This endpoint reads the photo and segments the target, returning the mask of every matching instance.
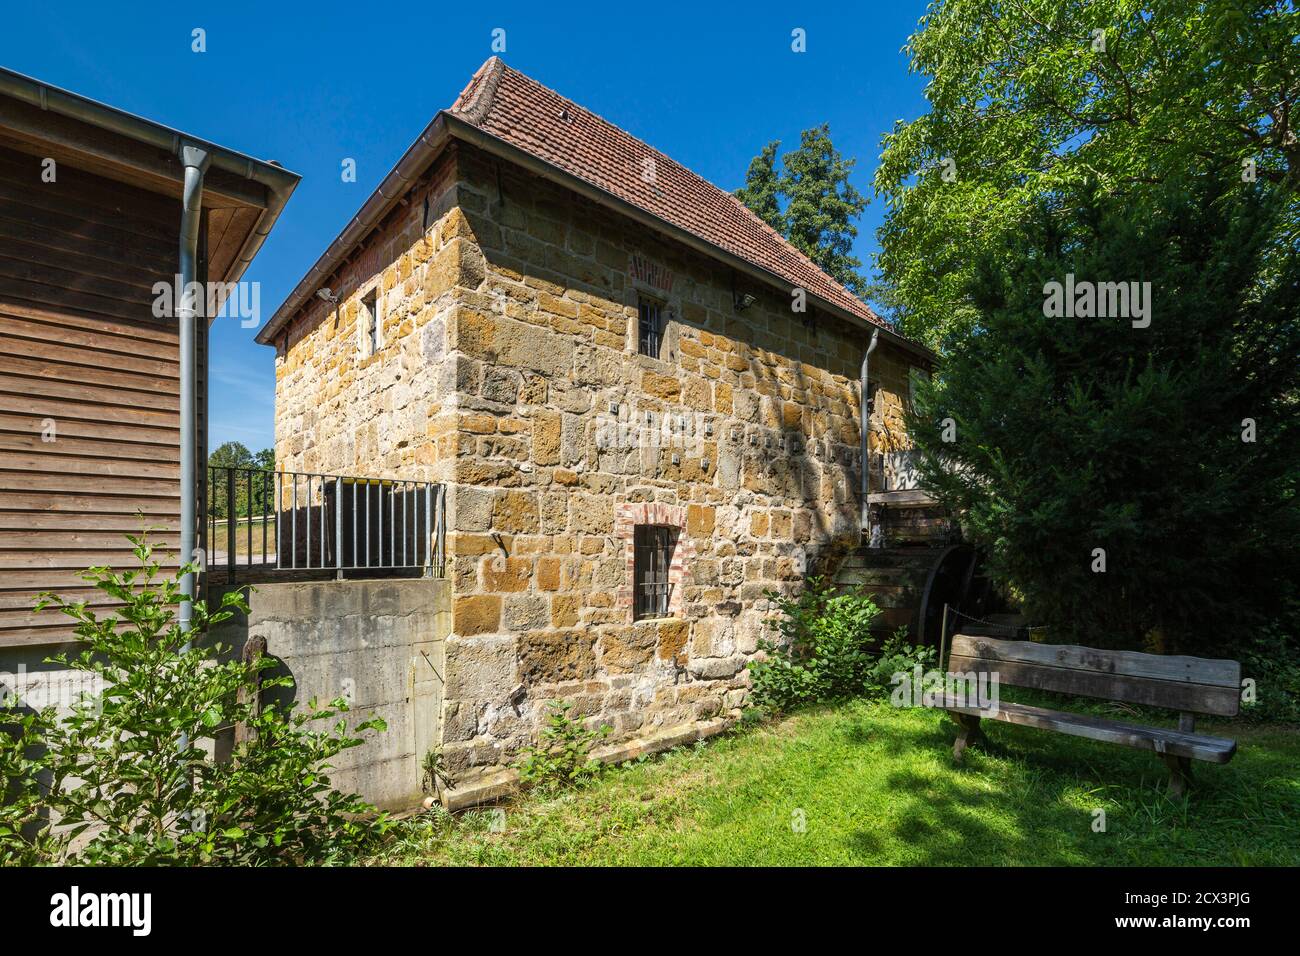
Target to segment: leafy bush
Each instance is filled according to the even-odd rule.
[[[388,821],[358,797],[333,790],[326,772],[338,753],[362,743],[359,733],[385,729],[382,719],[363,720],[349,733],[342,698],[319,710],[313,700],[306,711],[285,712],[271,703],[259,712],[252,690],[275,661],[224,659],[226,647],[199,641],[205,629],[247,608],[238,592],[228,594],[216,613],[195,601],[190,626],[182,630],[176,616],[184,567],[173,578],[159,578],[159,564],[145,538],[131,538],[141,568],[119,574],[98,566],[82,577],[123,607],[101,619],[86,604],[44,594],[37,607],[54,607],[76,620],[81,652],[50,660],[102,681],[102,693],[84,696],[62,715],[54,707],[17,717],[13,733],[0,735],[0,768],[13,783],[0,814],[0,861],[93,864],[245,865],[328,862],[358,849]],[[214,759],[218,737],[238,723],[249,731],[227,760]],[[262,678],[262,688],[285,686],[290,677]],[[324,731],[311,728],[320,721],[333,721]]]
[[[605,724],[597,730],[586,730],[581,721],[569,716],[573,704],[568,701],[554,701],[549,706],[550,712],[539,745],[524,748],[516,766],[522,783],[529,786],[550,785],[565,786],[575,784],[597,776],[603,767],[602,763],[590,756],[590,748],[594,742],[607,736],[613,729]]]
[[[887,690],[894,672],[911,670],[916,663],[928,666],[934,651],[911,645],[904,628],[882,643],[869,630],[881,611],[869,597],[859,592],[837,593],[821,577],[813,577],[795,598],[768,592],[769,599],[776,603],[781,615],[770,623],[781,636],[780,640],[759,642],[767,659],[748,664],[753,680],[753,702],[761,707],[785,711],[802,705],[880,694]]]
[[[867,691],[869,696],[885,696],[895,687],[894,676],[902,673],[911,674],[918,665],[924,674],[933,669],[937,662],[937,652],[934,648],[916,645],[912,640],[906,627],[901,627],[882,642],[874,665],[871,669]]]
[[[1243,677],[1255,680],[1256,701],[1243,707],[1242,715],[1251,720],[1300,723],[1300,650],[1280,627],[1266,628],[1242,653]]]
[[[40,761],[31,756],[32,727],[37,719],[35,714],[9,714],[0,712],[0,780],[4,782],[0,794],[0,866],[32,866],[53,858],[58,844],[42,825],[42,808],[38,798]]]

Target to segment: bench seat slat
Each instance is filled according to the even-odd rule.
[[[1240,712],[1240,664],[1236,661],[1089,648],[1084,646],[1039,644],[1027,641],[1010,641],[960,633],[953,638],[947,670],[954,672],[997,672],[1000,683],[1080,696],[1086,696],[1189,712],[1231,717]]]
[[[1237,745],[1234,740],[1054,710],[1001,701],[995,711],[977,706],[967,706],[965,701],[955,698],[944,698],[944,710],[1049,730],[1174,756],[1226,764],[1236,752]]]
[[[987,672],[996,673],[1001,684],[1130,703],[1188,712],[1221,716],[1235,716],[1239,707],[1239,690],[1234,687],[1223,687],[1177,681],[1144,679],[1101,672],[1008,660],[996,660],[986,657],[971,657],[954,654],[949,659],[949,671],[953,673]]]
[[[1135,678],[1196,683],[1240,690],[1240,663],[1234,660],[1201,658],[1182,655],[1168,655],[1131,651],[1100,649],[1079,645],[1060,645],[1014,640],[1006,640],[964,633],[953,636],[952,653],[968,656],[1041,664],[1063,668],[1079,669]]]

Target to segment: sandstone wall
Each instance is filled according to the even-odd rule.
[[[290,326],[276,347],[276,460],[281,470],[439,481],[450,476],[449,458],[455,458],[454,410],[442,402],[456,394],[455,363],[446,356],[446,320],[461,272],[460,260],[470,241],[465,235],[465,220],[458,208],[455,154],[445,156],[409,194],[409,200],[354,257],[336,282],[337,306],[315,299],[308,313]],[[383,346],[371,355],[361,344],[361,300],[372,291],[378,296]]]
[[[460,772],[508,763],[545,720],[547,700],[564,697],[594,723],[610,723],[619,737],[639,736],[736,709],[747,692],[746,662],[763,634],[767,588],[788,591],[858,541],[858,371],[868,333],[819,314],[813,322],[791,311],[792,295],[734,277],[732,271],[542,180],[462,146],[430,186],[436,222],[424,230],[419,192],[347,279],[341,319],[309,317],[293,329],[279,359],[276,446],[282,462],[328,471],[345,465],[367,474],[446,481],[449,489],[448,571],[454,590],[441,735],[448,766]],[[632,621],[631,537],[638,522],[679,527],[670,617],[654,621]],[[883,342],[873,355],[873,452],[903,445],[900,416],[909,381],[906,354]],[[357,359],[355,302],[377,281],[397,322],[376,359]],[[637,355],[637,296],[660,300],[669,316],[660,359]],[[757,297],[743,312],[733,306],[737,290]]]
[[[534,734],[549,699],[564,697],[621,735],[643,734],[738,707],[749,683],[744,663],[757,647],[768,608],[764,591],[794,589],[817,563],[858,540],[858,372],[866,337],[861,330],[820,317],[814,326],[792,312],[790,294],[741,283],[758,300],[742,313],[735,310],[732,272],[537,178],[463,151],[460,202],[484,259],[482,280],[462,296],[449,322],[448,352],[458,358],[460,449],[450,547],[455,594],[443,740],[452,762],[486,766],[503,761]],[[632,622],[631,529],[641,522],[678,526],[673,615],[664,620]],[[873,378],[878,381],[876,446],[897,438],[908,368],[902,355],[883,344],[873,356]],[[659,360],[637,354],[637,295],[657,299],[670,315]],[[526,696],[515,704],[502,696],[521,684]]]

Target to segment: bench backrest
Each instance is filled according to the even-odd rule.
[[[1166,708],[1189,713],[1234,716],[1238,713],[1241,692],[1240,665],[1237,661],[1107,650],[1071,645],[1052,645],[960,634],[953,638],[947,671],[954,673],[983,672],[996,673],[1001,684]]]

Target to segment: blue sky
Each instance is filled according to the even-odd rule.
[[[853,182],[868,194],[882,135],[899,118],[911,119],[923,111],[923,78],[909,74],[902,46],[926,9],[921,0],[895,0],[793,9],[793,5],[759,2],[716,11],[705,4],[639,3],[558,6],[540,3],[130,3],[87,2],[8,4],[0,40],[1,65],[261,158],[276,160],[304,178],[245,279],[261,283],[262,319],[269,316],[349,219],[437,110],[449,106],[477,67],[490,55],[493,29],[505,29],[506,62],[634,134],[726,190],[739,187],[750,159],[771,139],[793,148],[801,130],[828,121],[838,150],[859,159]],[[217,321],[212,338],[211,445],[237,439],[254,450],[273,444],[274,354],[234,321]],[[861,221],[855,253],[869,265],[883,204],[874,201]],[[357,182],[342,183],[339,166],[346,156],[357,160]],[[191,30],[206,30],[207,53],[191,52]],[[807,53],[791,52],[791,30],[806,30]]]

